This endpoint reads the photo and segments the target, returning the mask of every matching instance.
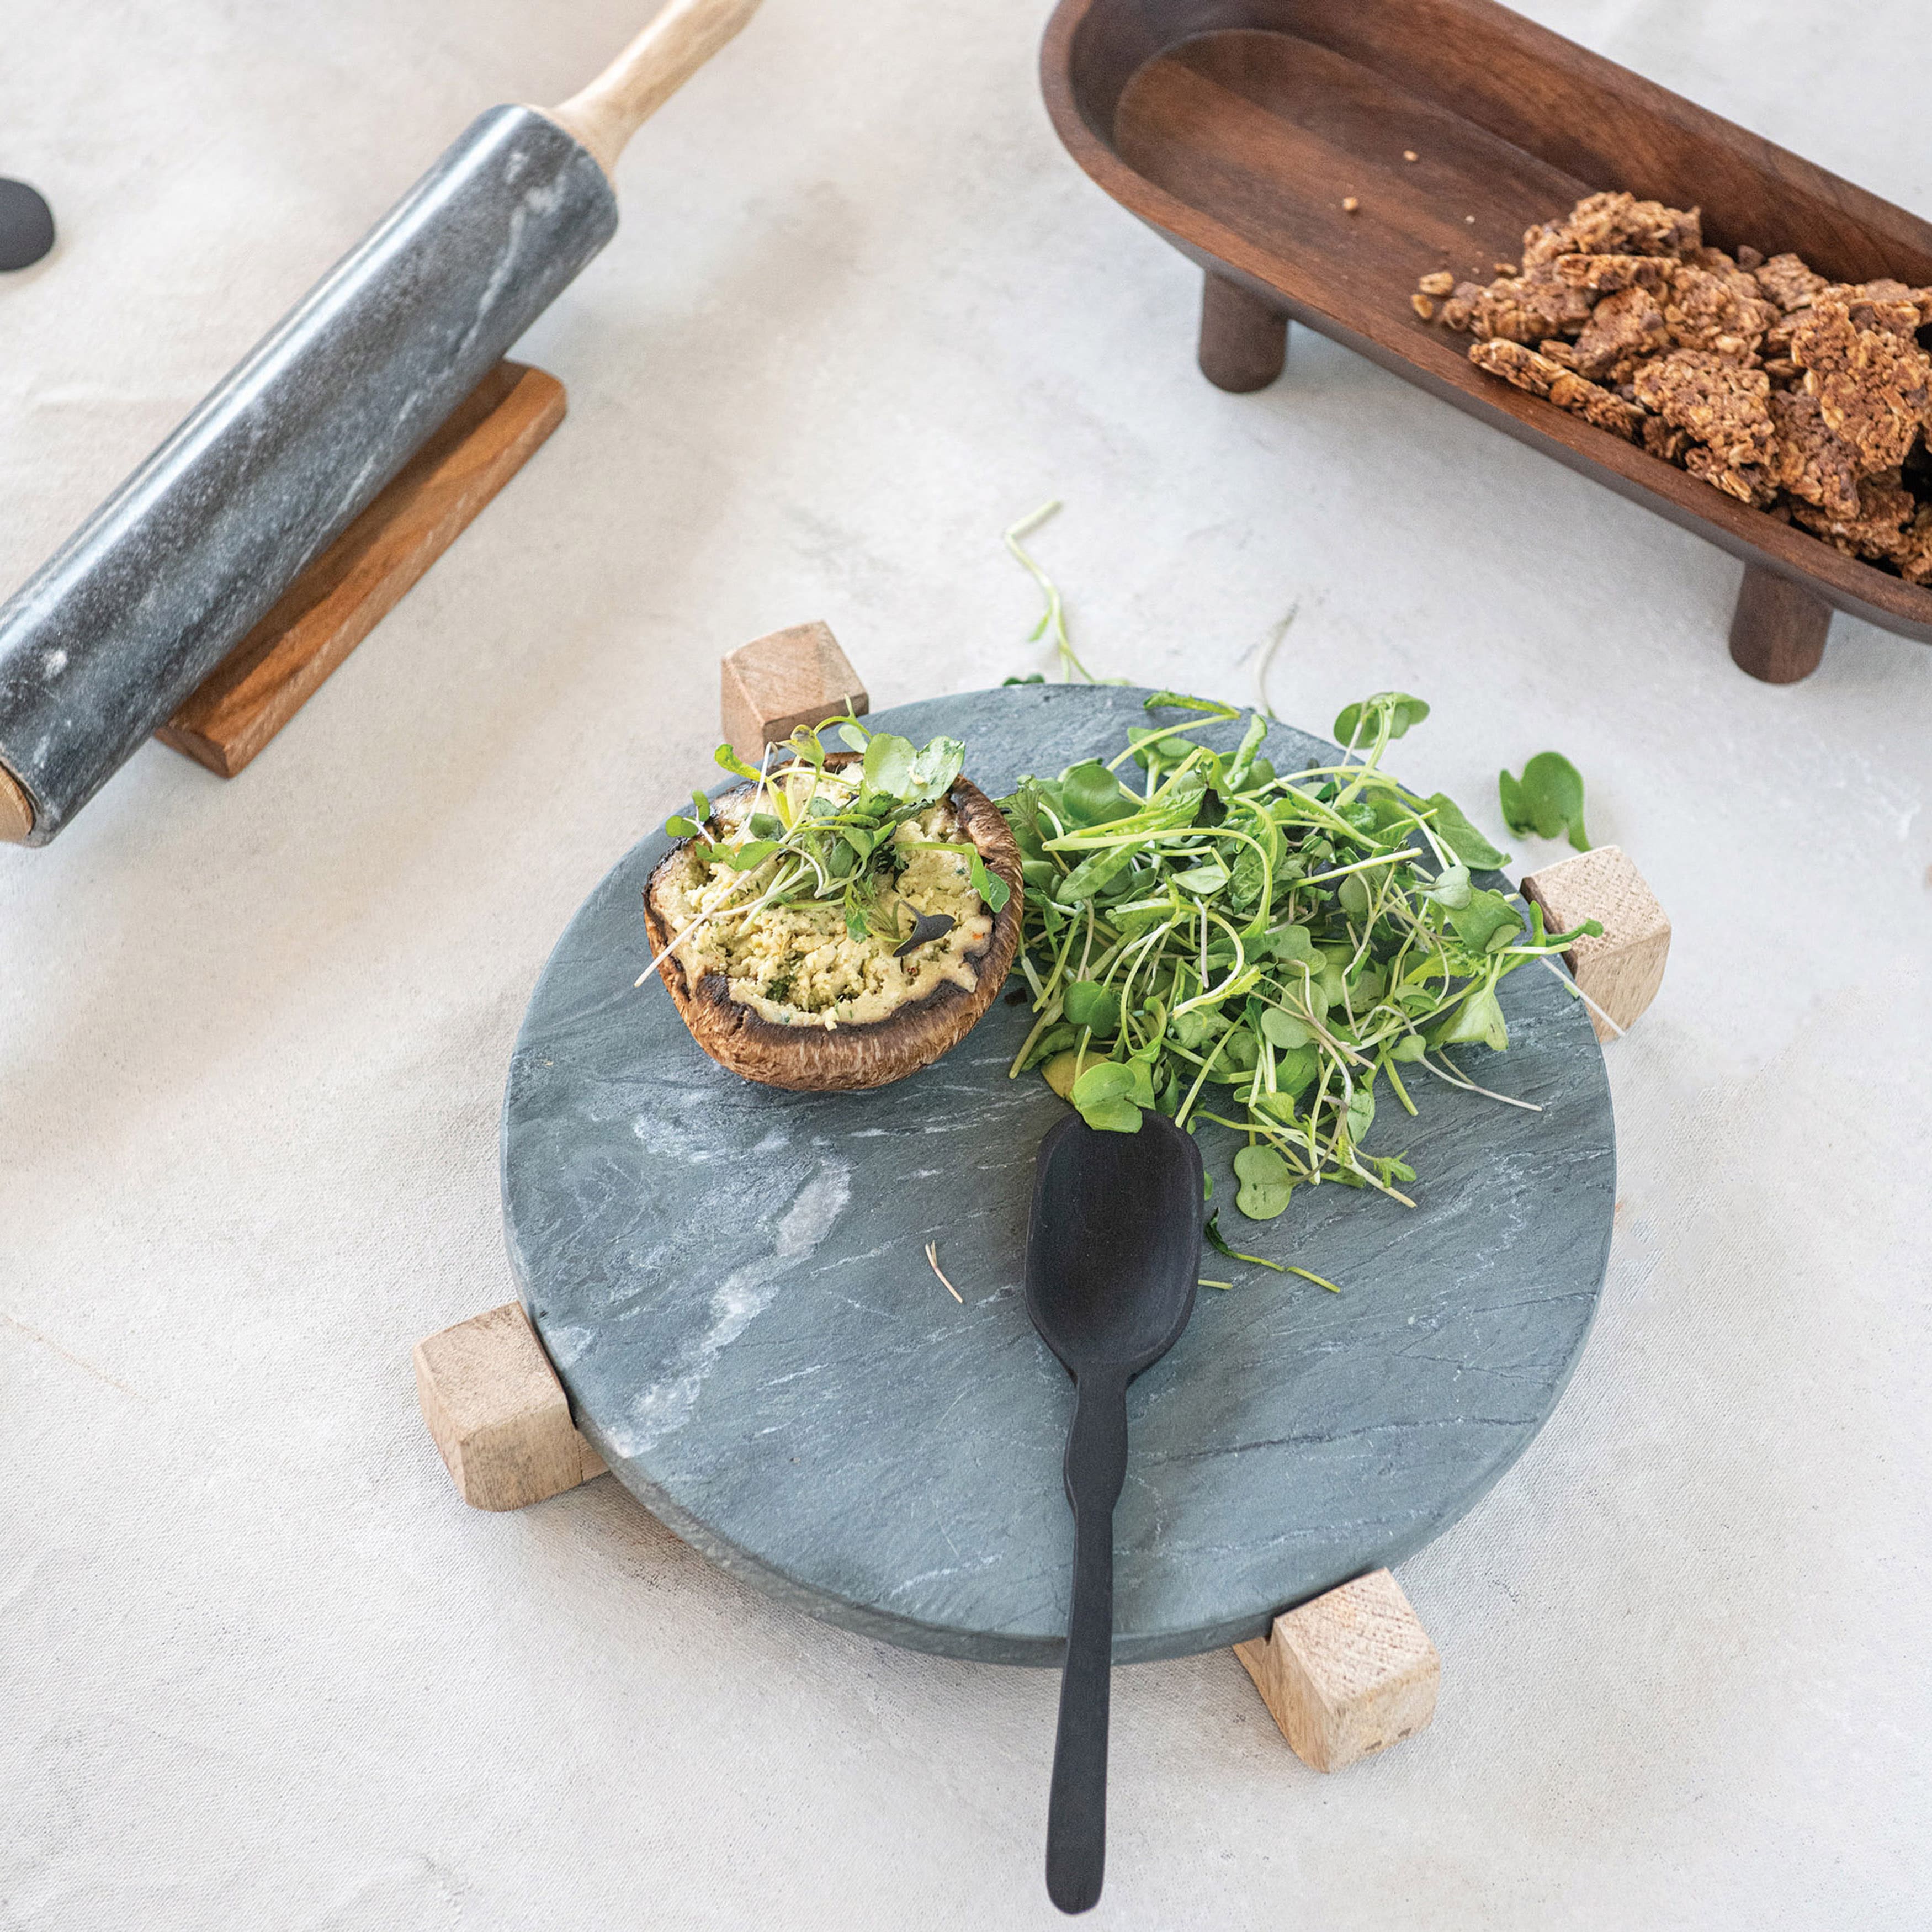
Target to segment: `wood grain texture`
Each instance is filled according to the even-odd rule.
[[[4,768],[0,766],[0,842],[23,843],[32,830],[34,817],[32,806],[26,792]]]
[[[1832,615],[1831,606],[1800,583],[1748,565],[1738,596],[1729,636],[1730,653],[1739,668],[1763,682],[1784,685],[1800,681],[1816,670],[1822,662]]]
[[[562,1388],[520,1304],[512,1302],[419,1342],[412,1352],[419,1400],[433,1438],[464,1502],[494,1512],[517,1509],[547,1498],[604,1473],[605,1464],[574,1427]]]
[[[1288,350],[1287,316],[1243,286],[1211,271],[1204,276],[1202,305],[1197,354],[1201,372],[1216,386],[1231,393],[1248,393],[1264,388],[1277,379],[1285,365]]]
[[[768,744],[782,742],[798,727],[814,725],[848,712],[863,716],[870,705],[868,695],[827,624],[816,620],[770,633],[726,654],[721,664],[721,720],[726,738],[740,757],[756,765]]]
[[[1703,211],[1705,235],[1719,246],[1796,250],[1834,279],[1932,281],[1932,226],[1498,5],[1477,0],[1060,0],[1042,49],[1042,84],[1057,130],[1089,175],[1192,260],[1399,375],[1832,604],[1920,641],[1932,641],[1932,590],[1907,584],[1740,502],[1551,404],[1489,378],[1466,360],[1470,339],[1420,320],[1408,306],[1419,275],[1442,268],[1486,282],[1494,262],[1519,259],[1523,230],[1592,192],[1615,187]]]
[[[1665,970],[1672,932],[1668,917],[1634,864],[1619,848],[1606,844],[1543,869],[1522,880],[1522,896],[1542,905],[1546,928],[1558,933],[1594,918],[1604,926],[1601,937],[1581,938],[1562,956],[1576,984],[1603,1012],[1592,1012],[1592,1023],[1600,1040],[1614,1036],[1603,1015],[1626,1030],[1654,999]]]
[[[564,386],[545,372],[508,360],[498,364],[344,533],[314,561],[155,735],[224,778],[234,776],[256,757],[545,441],[566,413]]]
[[[1441,1669],[1439,1654],[1392,1574],[1384,1568],[1357,1579],[1276,1618],[1268,1638],[1233,1647],[1296,1755],[1318,1772],[1334,1772],[1414,1735],[1427,1726],[1434,1713]]]

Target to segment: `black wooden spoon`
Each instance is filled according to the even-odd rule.
[[[1072,1115],[1046,1134],[1037,1158],[1024,1276],[1028,1310],[1037,1331],[1075,1378],[1077,1398],[1064,1460],[1065,1486],[1076,1520],[1075,1568],[1048,1816],[1046,1873],[1049,1898],[1064,1912],[1084,1912],[1099,1900],[1104,1874],[1106,1774],[1112,1631],[1113,1511],[1123,1486],[1128,1453],[1125,1394],[1129,1382],[1167,1353],[1185,1328],[1195,1300],[1204,1220],[1202,1160],[1192,1138],[1166,1118],[1148,1112],[1136,1134],[1096,1131]]]

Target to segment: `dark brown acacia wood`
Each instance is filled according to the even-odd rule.
[[[1496,262],[1518,260],[1523,230],[1595,190],[1616,187],[1703,211],[1705,234],[1718,245],[1797,250],[1821,272],[1846,280],[1894,275],[1916,286],[1932,283],[1932,226],[1487,0],[1060,0],[1042,49],[1042,88],[1060,137],[1094,179],[1208,272],[1232,275],[1288,315],[1753,563],[1805,584],[1823,602],[1922,642],[1932,642],[1932,590],[1910,584],[1726,496],[1634,446],[1478,371],[1466,360],[1469,339],[1420,320],[1408,306],[1419,276],[1439,268],[1486,281]]]
[[[1761,681],[1777,684],[1796,683],[1814,673],[1821,662],[1832,615],[1831,607],[1803,585],[1758,566],[1748,566],[1736,603],[1730,634],[1730,655],[1740,668]]]
[[[1288,320],[1280,309],[1226,277],[1210,271],[1204,275],[1197,360],[1202,373],[1216,386],[1233,393],[1249,393],[1268,386],[1282,374],[1288,351]]]

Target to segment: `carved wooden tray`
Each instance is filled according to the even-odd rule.
[[[1418,276],[1444,262],[1485,281],[1492,261],[1517,258],[1524,230],[1592,192],[1613,188],[1702,211],[1705,235],[1718,246],[1794,250],[1834,279],[1932,282],[1932,226],[1488,0],[1060,0],[1042,49],[1042,86],[1055,128],[1076,159],[1108,193],[1209,272],[1201,344],[1203,370],[1226,388],[1257,388],[1280,371],[1290,316],[1723,547],[1749,566],[1732,635],[1733,656],[1756,675],[1787,682],[1816,668],[1832,608],[1922,642],[1932,642],[1932,590],[1910,584],[1739,502],[1618,437],[1472,367],[1466,338],[1421,322],[1408,306]]]

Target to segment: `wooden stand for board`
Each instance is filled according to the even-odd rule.
[[[1385,1569],[1354,1580],[1276,1616],[1268,1636],[1234,1648],[1292,1750],[1315,1770],[1333,1772],[1417,1733],[1432,1720],[1440,1672],[1440,1656],[1395,1579]],[[464,1501],[479,1509],[509,1511],[542,1502],[607,1472],[601,1457],[574,1425],[566,1394],[521,1306],[512,1301],[418,1342],[413,1358],[421,1405],[431,1435]],[[1626,1030],[1651,1003],[1661,981],[1670,939],[1669,922],[1634,866],[1618,848],[1606,846],[1545,868],[1522,880],[1523,894],[1541,904],[1554,931],[1595,917],[1605,930],[1565,955],[1601,1039]],[[810,622],[770,634],[726,656],[722,670],[724,734],[742,756],[753,760],[797,726],[866,710],[866,694],[826,626]]]
[[[225,778],[234,777],[260,752],[544,442],[566,414],[565,387],[546,372],[506,359],[492,370],[388,485],[296,580],[156,733],[158,739]]]

